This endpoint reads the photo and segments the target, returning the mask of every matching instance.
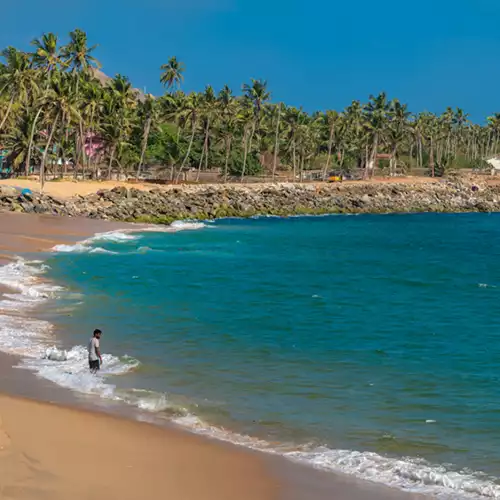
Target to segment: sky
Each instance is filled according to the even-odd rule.
[[[86,0],[82,2],[26,0],[8,1],[1,7],[0,48],[12,45],[28,51],[30,41],[45,32],[58,33],[64,42],[69,31],[79,28],[87,32],[90,44],[98,44],[95,54],[107,75],[126,74],[135,86],[157,95],[164,93],[159,79],[161,65],[174,55],[186,65],[183,89],[201,91],[209,83],[217,90],[227,83],[238,94],[243,83],[253,78],[266,80],[274,102],[281,101],[308,111],[345,108],[353,100],[366,101],[370,95],[385,91],[389,98],[397,97],[414,112],[427,111],[441,113],[447,106],[463,108],[476,123],[500,110],[500,0],[378,0],[157,0]]]

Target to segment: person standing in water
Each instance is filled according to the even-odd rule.
[[[89,362],[89,366],[91,373],[95,373],[99,370],[102,363],[102,358],[100,350],[100,340],[102,332],[98,329],[95,329],[93,333],[93,337],[91,338],[88,346]]]

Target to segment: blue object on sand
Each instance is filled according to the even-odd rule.
[[[28,195],[32,194],[32,191],[30,189],[26,188],[24,188],[21,192],[22,195]]]

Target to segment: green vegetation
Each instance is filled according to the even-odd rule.
[[[163,96],[142,95],[122,74],[109,79],[99,71],[100,65],[94,57],[96,46],[89,47],[85,32],[77,29],[69,34],[69,42],[62,47],[56,34],[49,33],[32,42],[33,52],[24,52],[10,46],[1,53],[3,61],[0,65],[0,143],[4,152],[4,166],[11,175],[18,176],[38,173],[41,181],[72,175],[76,178],[111,178],[118,174],[140,178],[156,167],[156,174],[170,180],[182,180],[187,170],[197,180],[203,171],[217,169],[222,180],[262,174],[274,177],[284,172],[296,179],[302,179],[304,171],[315,170],[324,179],[331,170],[347,172],[358,168],[368,178],[377,164],[390,175],[418,168],[430,175],[443,175],[449,168],[482,168],[486,157],[498,152],[500,133],[500,113],[488,118],[487,126],[473,125],[462,110],[449,108],[439,116],[429,113],[412,114],[398,99],[389,100],[384,93],[371,97],[365,105],[356,100],[342,112],[330,110],[310,114],[282,103],[272,103],[266,81],[251,79],[237,96],[226,86],[217,92],[209,85],[203,92],[184,93],[181,89],[184,78],[184,64],[173,57],[161,67],[160,80],[167,89]]]

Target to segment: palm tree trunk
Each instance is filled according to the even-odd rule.
[[[423,166],[423,148],[422,139],[419,135],[418,147],[419,151],[418,153],[419,155],[419,167],[422,168]]]
[[[116,144],[113,144],[110,154],[110,158],[108,166],[108,180],[111,180],[112,174],[112,166],[114,159],[114,158],[116,151]]]
[[[192,131],[190,141],[188,147],[188,149],[176,177],[176,182],[178,182],[181,174],[186,163],[189,157],[194,139],[196,127],[196,123],[197,122],[193,121],[192,126]]]
[[[205,135],[202,152],[200,159],[197,173],[196,182],[200,181],[199,180],[201,169],[204,157],[205,157],[206,162],[206,166],[207,168],[208,158],[208,141],[209,133],[210,121],[211,120],[207,119],[207,124],[205,128]]]
[[[247,160],[248,154],[251,149],[252,142],[254,133],[255,133],[255,125],[256,127],[255,121],[252,126],[252,128],[250,136],[248,141],[245,145],[244,160],[242,169],[240,182],[244,183],[243,182],[245,174]]]
[[[430,144],[429,161],[429,166],[431,170],[431,177],[435,178],[435,170],[434,153],[434,149],[433,140],[431,136],[430,140]]]
[[[227,184],[228,168],[229,160],[230,156],[231,144],[231,138],[229,138],[226,145],[226,156],[225,160],[224,173],[223,182]]]
[[[40,108],[35,116],[35,117],[30,134],[30,138],[29,142],[28,149],[25,166],[25,174],[27,178],[29,176],[31,157],[32,146],[34,138],[34,134],[36,126],[37,121],[42,111],[42,110],[41,106]]]
[[[40,169],[40,178],[41,192],[43,192],[44,185],[45,181],[45,166],[48,153],[53,137],[57,124],[59,117],[59,112],[55,118],[49,134],[48,140],[42,158]]]
[[[14,93],[13,93],[10,100],[9,101],[8,107],[4,116],[0,124],[0,131],[2,130],[11,111],[15,97]]]
[[[281,102],[280,102],[278,110],[278,115],[275,134],[274,156],[273,159],[272,179],[274,182],[277,165],[278,152],[279,142],[279,130],[281,114],[281,106],[282,106]]]
[[[296,150],[295,139],[293,139],[292,144],[292,155],[293,173],[293,182],[297,181],[296,180]]]
[[[322,180],[325,181],[327,177],[331,159],[333,142],[334,134],[334,128],[332,125],[330,128],[330,133],[328,145],[328,153],[327,160],[326,164],[322,173]]]
[[[149,115],[146,121],[143,136],[143,142],[141,150],[141,155],[139,164],[137,170],[136,178],[139,179],[139,177],[141,173],[141,169],[144,161],[145,155],[147,148],[149,135],[152,122],[152,117],[150,116]]]
[[[370,160],[369,169],[370,171],[368,176],[373,177],[376,164],[376,162],[378,151],[378,147],[379,137],[378,133],[375,133],[374,135],[372,151],[370,156]]]
[[[196,181],[197,183],[199,180],[201,168],[205,154],[205,145],[203,144],[202,150],[197,170]]]
[[[81,118],[80,118],[79,122],[80,148],[80,153],[82,157],[82,173],[83,181],[85,181],[86,171],[86,164],[87,164],[85,156],[85,140],[83,128],[83,122]]]

